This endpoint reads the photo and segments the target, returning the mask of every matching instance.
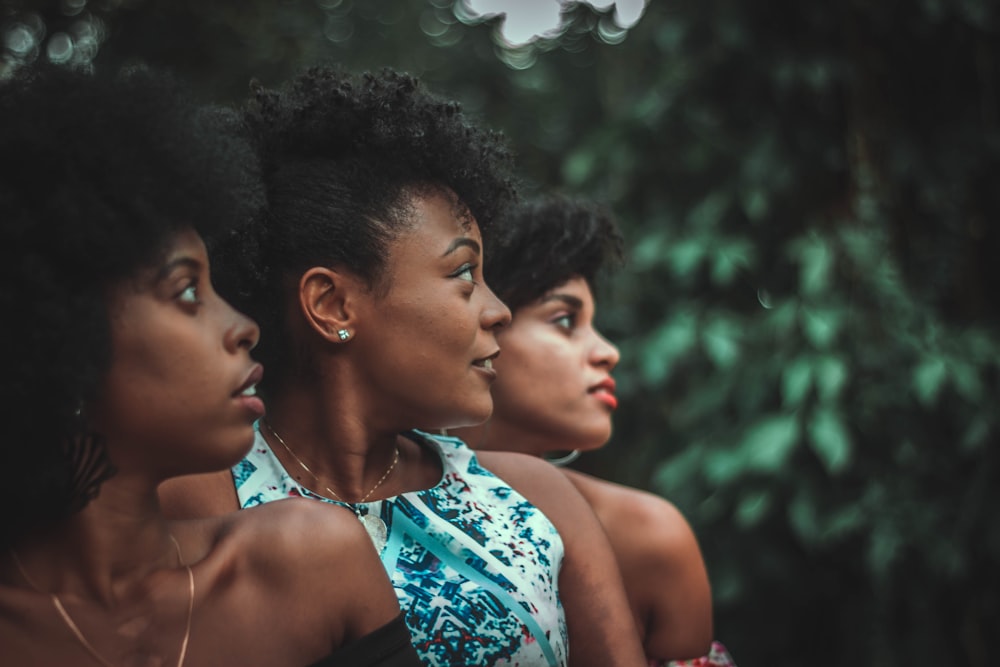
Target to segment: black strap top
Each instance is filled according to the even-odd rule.
[[[422,667],[421,663],[416,652],[411,643],[411,637],[402,613],[385,625],[349,644],[342,647],[329,656],[308,667]]]

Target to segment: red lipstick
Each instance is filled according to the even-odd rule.
[[[588,390],[596,399],[609,407],[613,410],[617,408],[618,402],[615,393],[616,382],[610,377],[595,385]]]

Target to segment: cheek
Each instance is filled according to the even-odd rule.
[[[106,379],[104,395],[109,418],[135,424],[142,416],[151,421],[161,416],[168,417],[189,410],[197,411],[201,405],[209,403],[213,370],[212,359],[203,354],[194,355],[191,346],[179,345],[181,341],[173,340],[171,344],[150,339],[119,346],[113,366]]]
[[[552,335],[501,338],[501,356],[497,363],[498,378],[493,388],[496,415],[512,423],[520,423],[537,432],[575,431],[584,421],[589,424],[600,415],[597,407],[587,393],[586,366],[579,350],[566,339]]]
[[[541,391],[570,390],[580,382],[580,364],[573,350],[565,341],[551,336],[540,336],[536,335],[500,339],[501,354],[497,361],[498,382],[502,381]]]
[[[168,394],[175,393],[180,394],[191,389],[190,385],[198,384],[206,371],[198,359],[192,359],[183,346],[163,347],[152,344],[131,347],[121,355],[121,372],[116,374],[117,384],[120,390],[145,395]]]
[[[475,345],[479,328],[478,318],[472,316],[471,309],[462,307],[456,308],[453,302],[448,304],[426,304],[426,308],[407,314],[403,321],[403,326],[396,329],[396,334],[402,337],[412,354],[419,355],[427,360],[437,359],[440,364],[442,357],[458,362],[467,360]]]
[[[452,326],[453,315],[439,308],[420,308],[395,306],[389,316],[375,323],[368,336],[364,330],[349,345],[355,346],[352,354],[371,382],[371,388],[384,396],[390,395],[423,405],[434,400],[453,400],[448,393],[457,385],[472,337],[459,326]]]
[[[565,369],[551,357],[544,354],[526,354],[521,350],[501,347],[501,355],[496,364],[497,378],[492,388],[498,412],[512,411],[522,415],[549,411],[555,406],[562,407],[566,402],[566,396],[572,390],[570,383],[566,382]]]

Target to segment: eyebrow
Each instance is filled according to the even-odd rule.
[[[576,297],[568,294],[556,293],[552,293],[543,297],[541,301],[543,303],[548,303],[552,301],[558,301],[562,302],[568,306],[580,310],[583,308],[583,301]]]
[[[442,255],[443,258],[451,254],[461,247],[468,247],[474,250],[477,255],[481,254],[481,246],[475,241],[465,237],[458,237],[451,242],[446,250]]]
[[[158,282],[167,278],[174,269],[180,266],[185,266],[193,270],[199,270],[202,266],[201,262],[191,257],[183,256],[170,261],[161,267],[155,274],[154,281]]]

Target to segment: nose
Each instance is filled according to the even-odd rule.
[[[620,359],[620,353],[617,347],[606,338],[598,331],[594,328],[593,332],[595,340],[590,352],[590,361],[593,365],[604,367],[609,371],[616,366]]]
[[[511,311],[495,294],[484,282],[482,286],[485,292],[485,302],[481,314],[481,324],[484,329],[497,331],[504,328],[510,324],[512,317]]]
[[[260,337],[260,330],[256,322],[226,303],[225,307],[230,311],[230,324],[226,332],[226,349],[233,352],[244,349],[248,352],[256,346]]]

